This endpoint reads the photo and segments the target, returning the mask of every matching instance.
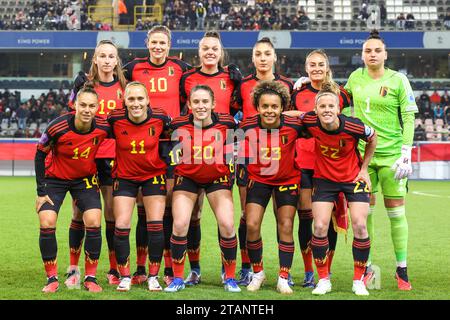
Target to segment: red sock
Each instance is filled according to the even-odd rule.
[[[307,272],[313,272],[313,261],[312,263],[313,258],[312,251],[309,245],[308,244],[308,248],[306,250],[302,250],[301,253],[303,258],[304,266],[304,271]]]
[[[185,255],[183,255],[183,257],[181,260],[177,261],[173,259],[172,260],[172,267],[174,275],[174,277],[179,278],[184,278],[184,269],[185,259]]]
[[[138,267],[140,266],[145,267],[147,259],[147,255],[148,251],[147,252],[147,247],[137,247],[137,256],[136,263]]]
[[[331,267],[335,251],[333,250],[329,250],[327,254],[328,266],[328,272],[331,273]]]
[[[163,253],[165,268],[172,268],[172,261],[171,252],[172,251],[164,249]]]
[[[160,268],[161,263],[155,263],[149,262],[148,265],[149,270],[149,274],[150,276],[154,276],[158,275]]]
[[[116,258],[115,251],[110,251],[109,253],[109,257],[110,269],[117,270],[117,262]]]
[[[243,264],[245,263],[249,263],[250,265],[250,258],[249,258],[247,249],[242,249],[241,251],[240,249],[241,255],[241,259]]]
[[[85,256],[85,275],[95,277],[96,275],[98,264],[98,260],[92,260],[87,256]]]
[[[53,260],[44,262],[44,266],[45,270],[46,273],[48,278],[55,276],[56,278],[57,274],[57,259]]]
[[[127,261],[125,265],[121,265],[119,264],[117,265],[118,269],[119,272],[122,277],[130,277],[130,268],[129,259],[127,259]]]

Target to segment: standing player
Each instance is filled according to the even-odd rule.
[[[149,291],[161,291],[162,289],[158,282],[158,275],[164,247],[163,219],[166,196],[166,184],[165,180],[166,164],[159,156],[159,140],[168,128],[170,119],[163,110],[149,107],[149,100],[145,85],[139,82],[131,82],[126,86],[124,100],[126,108],[112,112],[108,119],[114,136],[116,140],[116,162],[113,169],[114,183],[113,191],[114,199],[114,212],[116,223],[114,238],[118,268],[121,276],[121,281],[117,288],[118,291],[129,291],[131,286],[129,259],[130,250],[129,237],[131,222],[131,218],[139,189],[141,188],[146,215],[147,245],[149,256],[149,266],[148,287]]]
[[[246,133],[244,142],[245,158],[250,160],[247,167],[249,177],[247,188],[245,215],[247,226],[247,249],[254,273],[251,281],[247,287],[248,291],[258,291],[265,280],[262,257],[263,247],[261,236],[261,225],[266,207],[272,195],[274,195],[277,210],[276,217],[279,239],[278,243],[280,266],[277,288],[278,291],[284,294],[292,294],[293,292],[288,283],[288,278],[294,254],[293,226],[299,193],[300,171],[294,166],[295,150],[295,141],[301,134],[301,123],[299,118],[282,115],[283,110],[290,105],[290,94],[285,85],[274,81],[262,81],[255,88],[253,92],[253,103],[259,114],[249,117],[241,123],[241,127]]]
[[[277,59],[274,46],[269,38],[265,37],[256,42],[253,48],[252,55],[252,61],[255,67],[255,73],[249,75],[241,81],[237,88],[235,98],[236,108],[242,110],[243,116],[243,120],[258,113],[253,103],[251,95],[254,88],[259,82],[264,80],[280,82],[287,87],[290,93],[292,93],[293,87],[293,82],[289,79],[283,76],[273,72],[274,66]],[[241,217],[238,232],[242,263],[242,268],[239,274],[240,278],[238,284],[247,285],[251,282],[251,269],[250,262],[246,248],[246,233],[247,227],[244,213],[246,193],[246,188],[248,181],[248,176],[245,164],[240,164],[237,168],[237,177],[236,182],[239,188],[241,207]]]
[[[158,25],[153,27],[147,32],[146,45],[149,51],[149,56],[145,58],[136,58],[125,66],[125,75],[129,81],[138,81],[146,85],[151,105],[163,109],[172,118],[179,117],[181,111],[179,98],[180,94],[179,90],[181,75],[192,67],[178,58],[168,56],[171,44],[171,32],[166,26]],[[173,185],[173,173],[175,161],[175,155],[171,153],[172,147],[170,141],[163,141],[160,146],[162,149],[161,154],[168,165],[166,187],[167,185],[167,198],[165,212],[163,221],[165,241],[164,250],[164,259],[165,263],[164,276],[164,280],[168,286],[173,276],[171,267],[170,244],[170,239],[172,223],[171,200]],[[145,212],[142,201],[138,200],[138,222],[136,228],[137,269],[131,281],[135,284],[146,281],[146,275],[145,266],[147,254],[146,248],[147,240],[147,234]]]
[[[363,46],[362,55],[365,67],[356,70],[351,74],[345,87],[352,96],[354,105],[354,115],[377,131],[379,140],[374,157],[369,166],[369,172],[373,188],[368,219],[368,232],[373,241],[374,231],[373,215],[375,203],[375,194],[378,190],[379,183],[384,197],[384,203],[391,225],[391,234],[397,263],[396,276],[399,290],[412,290],[407,273],[407,256],[408,226],[405,211],[405,199],[407,184],[407,177],[412,173],[411,158],[411,151],[414,134],[414,113],[418,112],[413,92],[406,76],[400,73],[384,67],[387,59],[386,45],[377,30],[373,30]],[[369,283],[373,275],[369,263],[366,279]]]
[[[232,113],[231,106],[232,98],[236,85],[240,81],[241,77],[240,71],[233,65],[223,67],[225,53],[218,33],[214,31],[210,31],[205,33],[204,37],[200,40],[198,53],[201,65],[183,74],[180,85],[182,103],[189,101],[189,96],[191,91],[195,86],[200,84],[209,86],[214,93],[215,100],[220,102],[215,106],[215,112],[228,114]],[[191,220],[188,235],[188,255],[191,268],[191,272],[186,279],[186,285],[195,285],[201,282],[200,263],[200,245],[201,237],[200,220],[204,194],[201,190]]]
[[[305,271],[303,287],[314,288],[315,284],[313,267],[311,246],[312,232],[312,223],[313,219],[312,214],[311,200],[312,180],[316,158],[314,148],[314,140],[310,139],[298,139],[297,144],[296,165],[301,169],[301,183],[299,207],[298,213],[299,217],[299,226],[298,235]],[[340,107],[341,110],[350,105],[350,99],[344,88],[338,86],[333,80],[328,57],[324,51],[319,49],[311,52],[306,56],[305,67],[310,82],[304,84],[293,93],[292,98],[292,105],[294,110],[284,113],[293,116],[299,116],[300,114],[314,110],[315,97],[324,83],[329,83],[334,91],[339,93]],[[327,259],[329,266],[329,273],[331,270],[331,265],[335,250],[337,241],[337,234],[334,227],[328,228],[329,249]],[[346,211],[346,205],[341,194],[338,204],[341,210]]]
[[[173,215],[174,221],[171,242],[174,276],[174,280],[164,291],[169,292],[176,292],[184,289],[185,285],[183,280],[185,256],[187,247],[187,237],[189,223],[200,189],[204,189],[209,202],[216,217],[219,228],[219,240],[222,256],[222,261],[225,271],[224,287],[227,292],[241,292],[235,280],[237,241],[234,226],[234,210],[231,190],[233,185],[230,176],[230,171],[227,162],[227,153],[232,155],[233,141],[226,147],[229,129],[235,129],[235,120],[231,115],[212,112],[216,105],[213,91],[206,85],[197,85],[190,92],[188,106],[192,113],[174,120],[172,124],[173,133],[171,138],[178,140],[181,151],[180,161],[175,170],[175,183],[173,195]]]
[[[319,281],[316,288],[311,292],[315,295],[323,295],[331,291],[331,285],[327,260],[327,252],[329,247],[327,234],[334,204],[337,200],[339,193],[343,192],[349,203],[352,225],[354,236],[352,249],[354,262],[354,274],[352,291],[357,295],[369,295],[363,281],[365,268],[370,250],[370,240],[367,232],[366,223],[369,207],[370,178],[367,169],[376,147],[376,135],[373,129],[363,124],[359,119],[339,115],[339,97],[331,87],[331,84],[323,84],[321,91],[315,96],[315,111],[311,111],[302,116],[302,121],[308,133],[313,137],[315,142],[316,164],[313,178],[312,207],[314,219],[314,232],[311,243],[314,259],[319,275]],[[356,146],[361,138],[367,142],[365,149],[365,156],[362,160]]]
[[[89,74],[86,76],[85,72],[80,72],[74,83],[74,95],[79,90],[86,81],[92,81],[99,98],[99,106],[96,116],[106,119],[107,115],[113,110],[122,108],[123,89],[125,88],[126,80],[123,74],[121,62],[118,54],[118,50],[114,43],[108,40],[101,40],[97,45],[93,56]],[[106,224],[106,237],[109,254],[110,269],[107,275],[108,283],[117,285],[119,282],[119,275],[117,269],[116,260],[113,242],[114,232],[114,221],[112,193],[112,184],[111,171],[112,163],[115,157],[115,143],[113,139],[106,139],[101,144],[95,158],[98,171],[98,175],[100,188],[104,202],[104,212]],[[81,247],[85,233],[82,215],[77,206],[73,206],[74,212],[69,231],[70,263],[65,283],[68,288],[79,287],[80,283],[80,275],[78,263],[81,252]]]
[[[59,117],[50,123],[38,144],[35,159],[35,165],[37,188],[36,210],[39,216],[40,224],[40,230],[39,245],[48,281],[42,291],[47,293],[56,292],[59,286],[57,272],[57,243],[55,233],[58,214],[66,194],[69,191],[81,212],[86,229],[85,254],[85,272],[84,287],[91,292],[99,292],[103,290],[97,283],[96,274],[101,248],[101,204],[96,174],[97,170],[95,159],[100,144],[109,134],[110,129],[106,121],[99,118],[94,118],[98,108],[98,96],[92,85],[86,85],[78,92],[75,103],[75,113],[70,113]],[[45,159],[51,150],[52,157],[48,167],[45,166]]]

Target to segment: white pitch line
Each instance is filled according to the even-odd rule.
[[[414,192],[410,192],[413,194],[425,196],[439,198],[450,198],[450,196],[446,195],[447,196],[443,195],[439,195],[426,193],[417,191],[412,191]]]

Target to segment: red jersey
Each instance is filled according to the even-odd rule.
[[[239,156],[249,159],[247,168],[250,179],[269,185],[279,185],[298,184],[300,181],[300,171],[294,165],[296,139],[304,134],[300,118],[281,115],[281,119],[280,128],[273,130],[265,129],[261,127],[261,122],[259,115],[249,117],[240,124],[240,128],[244,130],[245,134],[245,139],[240,147]]]
[[[144,181],[166,173],[166,163],[160,158],[159,151],[159,139],[168,128],[170,119],[165,111],[158,108],[148,109],[147,115],[147,119],[140,123],[134,123],[128,117],[128,111],[126,108],[121,110],[115,110],[109,115],[108,120],[112,128],[112,133],[116,140],[116,160],[114,164],[112,175],[113,177],[127,179],[137,181]]]
[[[119,82],[118,79],[114,79],[114,81],[109,83],[101,82],[94,87],[99,97],[99,108],[96,115],[105,119],[106,119],[109,114],[112,110],[119,109],[123,109],[123,99],[124,91]],[[115,158],[115,139],[107,139],[101,144],[97,153],[96,158]]]
[[[313,88],[309,82],[308,84],[303,85],[298,89],[293,92],[291,101],[293,109],[305,112],[314,111],[315,98],[319,90]],[[296,165],[301,169],[313,169],[316,158],[314,147],[314,139],[298,139],[297,144]],[[350,97],[346,90],[342,87],[340,87],[340,111],[349,106],[351,101]]]
[[[151,106],[163,109],[170,117],[174,118],[179,116],[181,111],[179,98],[180,94],[180,80],[183,73],[191,68],[190,65],[174,57],[168,57],[164,63],[160,65],[156,65],[151,62],[149,57],[144,58],[136,58],[124,66],[126,78],[130,81],[138,81],[145,84],[148,92]]]
[[[207,74],[200,71],[200,68],[196,68],[184,73],[181,79],[180,86],[182,104],[186,103],[189,99],[191,89],[197,85],[208,85],[214,93],[216,104],[214,111],[220,113],[230,114],[231,103],[233,94],[235,88],[235,84],[230,78],[229,72],[226,69],[220,68],[218,72],[214,74]]]
[[[99,117],[106,119],[108,115],[112,110],[119,109],[123,109],[123,100],[124,90],[121,85],[118,79],[115,76],[113,82],[98,82],[94,88],[98,95],[99,103],[99,108],[96,114]],[[99,158],[115,158],[115,143],[114,139],[105,139],[102,143],[96,155],[96,159]],[[81,75],[78,75],[75,81],[79,81]],[[69,107],[73,109],[73,104],[69,102]]]
[[[37,145],[37,149],[42,151],[48,154],[51,150],[51,161],[48,162],[45,172],[45,176],[64,180],[74,180],[94,175],[97,171],[95,160],[96,154],[102,141],[109,136],[110,131],[110,127],[104,119],[97,117],[93,120],[91,130],[86,133],[79,132],[75,127],[75,113],[68,113],[53,120],[48,126]]]
[[[339,128],[335,131],[328,131],[322,127],[318,118],[314,112],[309,112],[302,116],[302,122],[309,134],[314,137],[315,145],[316,160],[314,170],[314,178],[320,178],[342,183],[353,182],[360,170],[362,163],[362,159],[358,150],[358,144],[360,138],[367,142],[373,138],[375,131],[370,127],[366,125],[359,119],[342,115],[338,115],[340,123]]]
[[[175,168],[175,174],[187,177],[199,183],[210,183],[226,175],[230,174],[228,163],[226,159],[233,151],[233,140],[228,146],[227,144],[229,129],[234,129],[236,126],[233,116],[226,114],[220,114],[213,112],[212,117],[213,123],[206,127],[201,128],[194,125],[192,114],[184,116],[174,119],[171,126],[173,130],[172,139],[180,143],[175,147],[180,155],[180,162]]]
[[[254,116],[258,113],[252,101],[251,94],[253,90],[260,81],[255,74],[251,74],[243,79],[237,88],[235,96],[235,102],[237,105],[236,109],[240,109],[243,113],[243,121],[248,117]],[[294,83],[290,79],[275,73],[275,79],[273,80],[284,84],[289,90],[289,94],[292,94]]]

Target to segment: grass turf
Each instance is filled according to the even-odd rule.
[[[146,286],[133,286],[131,291],[127,293],[116,292],[114,287],[107,285],[105,275],[109,266],[106,241],[103,236],[102,251],[98,273],[99,284],[105,289],[102,293],[94,294],[81,290],[70,291],[63,286],[64,274],[69,263],[68,232],[71,216],[69,194],[60,212],[57,230],[60,291],[49,296],[40,292],[46,281],[38,245],[39,229],[38,218],[34,211],[35,189],[34,177],[0,177],[0,188],[3,197],[0,206],[0,268],[2,275],[0,279],[0,299],[21,299],[84,300],[103,299],[107,300],[122,299],[155,299],[178,300],[201,299],[257,300],[263,299],[301,300],[312,299],[383,299],[394,300],[417,299],[449,299],[448,288],[450,281],[450,273],[445,271],[449,265],[448,253],[450,249],[450,235],[448,231],[448,217],[450,202],[450,182],[411,181],[406,207],[409,226],[408,272],[413,286],[412,292],[398,292],[394,278],[395,263],[388,218],[382,206],[382,201],[378,201],[375,214],[376,235],[372,242],[373,262],[381,267],[382,290],[371,291],[371,295],[366,298],[357,298],[351,291],[353,269],[351,248],[352,234],[350,230],[346,242],[344,236],[340,235],[332,269],[333,292],[323,297],[313,297],[310,290],[299,287],[303,277],[303,265],[297,238],[298,218],[296,218],[295,234],[296,250],[291,273],[296,284],[293,295],[283,296],[276,292],[276,284],[278,268],[278,255],[274,219],[271,209],[267,211],[263,224],[264,262],[267,279],[265,286],[257,293],[249,293],[245,289],[239,294],[228,293],[223,290],[220,278],[220,253],[217,241],[217,228],[214,217],[207,202],[204,207],[202,221],[201,264],[202,270],[202,282],[198,287],[188,288],[175,294],[147,292]],[[135,267],[134,226],[131,235],[131,249],[132,273]],[[235,226],[239,224],[239,213],[238,192],[235,188]],[[240,255],[238,251],[238,271],[240,266]],[[81,269],[84,269],[82,256],[80,260]],[[136,215],[133,215],[133,226],[137,220]],[[190,268],[186,260],[186,274]]]

